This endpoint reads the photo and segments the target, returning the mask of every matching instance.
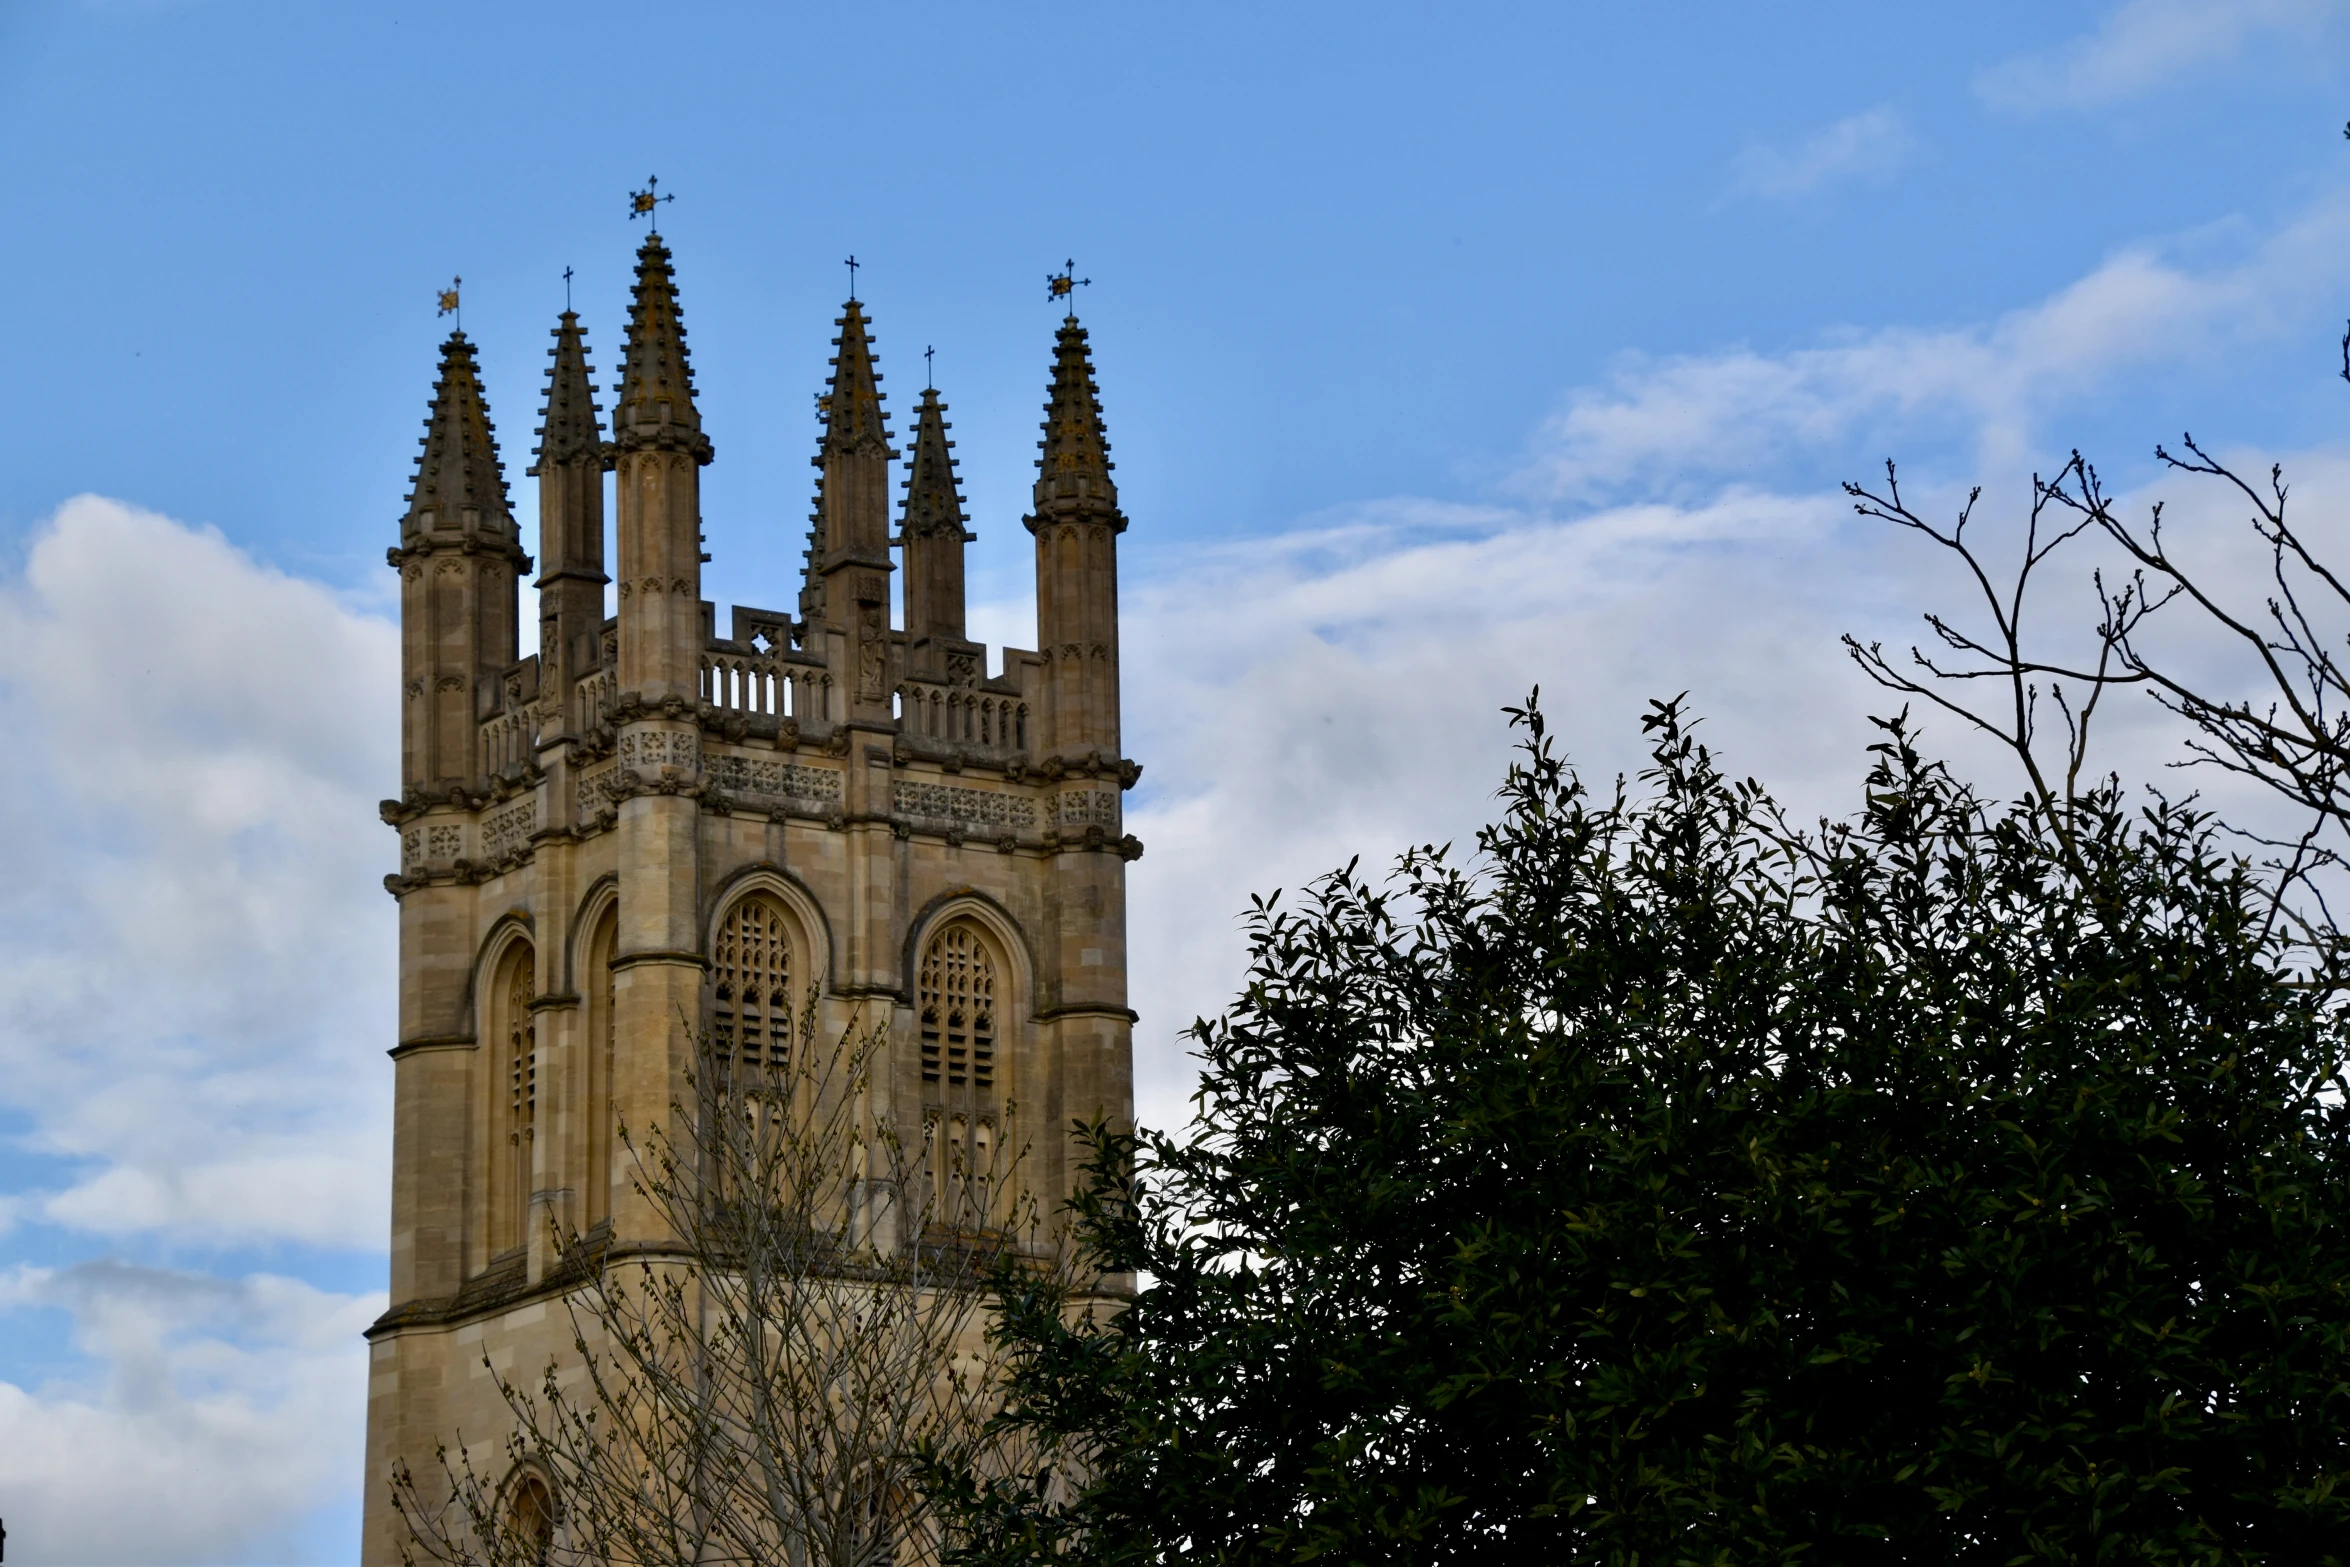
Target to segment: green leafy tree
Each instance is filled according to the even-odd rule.
[[[1246,994],[1194,1034],[1203,1072],[1193,1124],[1179,1136],[1093,1128],[1093,1179],[1071,1213],[1085,1267],[1002,1273],[994,1337],[1008,1379],[998,1425],[1044,1456],[1014,1476],[981,1477],[940,1455],[928,1470],[962,1562],[2343,1562],[2350,1547],[2350,1110],[2344,1109],[2343,946],[2293,904],[2306,869],[2247,860],[2199,808],[2068,774],[2000,806],[1920,755],[1904,720],[1885,722],[1854,819],[1797,832],[1758,785],[1726,777],[1674,703],[1650,713],[1653,761],[1638,786],[1595,797],[1559,755],[1530,701],[1523,749],[1470,863],[1422,849],[1377,882],[1348,867],[1292,905],[1256,904]],[[1077,1291],[1094,1272],[1134,1281],[1122,1310],[1087,1309]]]

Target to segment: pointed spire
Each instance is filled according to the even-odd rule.
[[[938,535],[963,536],[966,517],[951,449],[954,443],[946,438],[945,406],[932,388],[922,394],[905,497],[903,531],[908,539]]]
[[[965,530],[965,514],[955,472],[944,407],[935,389],[925,389],[919,409],[904,507],[902,537],[906,570],[904,597],[907,633],[917,644],[937,637],[961,641],[966,635],[964,544],[975,536]],[[935,673],[945,673],[936,656],[916,646],[915,658]]]
[[[711,459],[711,445],[701,428],[685,341],[686,336],[668,248],[659,233],[648,234],[639,251],[631,314],[614,414],[614,445],[624,450],[655,448],[684,450],[706,465]]]
[[[551,335],[555,338],[542,425],[534,432],[542,438],[533,454],[538,460],[526,472],[536,477],[544,466],[560,465],[602,455],[602,429],[578,314],[566,309]]]
[[[853,298],[846,303],[844,316],[835,321],[842,335],[833,342],[840,352],[830,361],[834,373],[822,407],[825,427],[821,449],[823,456],[879,451],[891,460],[899,454],[889,448],[889,436],[873,349],[861,304]]]
[[[415,478],[403,524],[403,536],[436,530],[487,529],[511,539],[514,527],[494,434],[470,341],[458,330],[445,341]]]
[[[827,596],[825,576],[852,561],[889,571],[887,465],[900,454],[891,447],[872,342],[861,302],[851,297],[835,324],[840,328],[828,391],[817,400],[822,429],[813,463],[819,470],[800,599],[802,618],[817,619],[840,610]]]
[[[1092,367],[1087,332],[1073,314],[1065,319],[1057,334],[1054,374],[1048,405],[1034,497],[1036,515],[1030,523],[1050,517],[1091,516],[1111,518],[1120,532],[1127,525],[1117,509],[1117,497]]]

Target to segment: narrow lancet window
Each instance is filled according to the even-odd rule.
[[[786,1066],[789,1062],[793,1008],[790,921],[780,901],[766,894],[754,894],[737,902],[724,918],[718,937],[713,965],[712,1042],[721,1056],[747,1065]]]
[[[922,1070],[926,1090],[934,1085],[952,1088],[993,1089],[995,1069],[997,966],[984,938],[971,923],[958,921],[939,932],[928,945],[921,968],[919,986]]]
[[[989,1222],[996,1153],[997,1037],[1001,966],[991,942],[974,922],[959,919],[944,926],[927,942],[918,974],[917,1011],[930,1199],[935,1206],[928,1222],[958,1226]]]
[[[519,945],[508,955],[502,975],[492,1036],[497,1042],[497,1100],[501,1110],[493,1153],[490,1234],[492,1251],[503,1251],[526,1242],[530,1197],[533,1188],[538,1076],[535,1021],[531,1008],[535,975],[532,949]]]

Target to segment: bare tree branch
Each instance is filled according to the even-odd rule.
[[[987,1426],[996,1388],[981,1321],[993,1272],[1006,1256],[1047,1255],[1034,1204],[1014,1187],[1020,1151],[922,1128],[911,1139],[875,1107],[870,1074],[887,1041],[878,1027],[818,1043],[812,995],[785,1063],[747,1064],[702,1042],[689,1105],[672,1106],[671,1129],[623,1135],[636,1185],[675,1240],[664,1248],[592,1256],[579,1235],[557,1237],[584,1277],[568,1297],[576,1358],[548,1364],[534,1386],[498,1378],[515,1427],[490,1475],[480,1450],[443,1451],[438,1476],[397,1475],[394,1492],[417,1558],[465,1567],[622,1562],[658,1567],[790,1562],[795,1567],[898,1567],[935,1558],[936,1531],[911,1477],[916,1453],[930,1450],[990,1474],[1009,1458]],[[551,1509],[517,1496],[517,1476],[541,1476]]]

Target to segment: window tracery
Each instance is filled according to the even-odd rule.
[[[948,925],[930,940],[921,966],[918,989],[922,1077],[927,1092],[938,1087],[993,1090],[995,1073],[997,965],[983,935],[969,921],[958,921]]]
[[[493,1135],[493,1170],[489,1238],[492,1252],[504,1251],[525,1242],[533,1172],[539,1066],[536,1021],[531,1010],[535,973],[532,948],[519,943],[507,953],[490,1032],[496,1051],[498,1125]]]
[[[765,893],[754,893],[736,902],[722,922],[714,952],[712,1041],[720,1056],[746,1064],[782,1068],[789,1064],[794,999],[792,992],[792,951],[789,916],[780,901]]]
[[[955,1225],[986,1221],[990,1212],[997,1154],[998,1018],[1003,972],[993,944],[974,921],[958,919],[943,926],[927,943],[918,972],[916,1003],[932,1221]]]
[[[524,1474],[514,1484],[509,1507],[509,1527],[522,1561],[533,1565],[546,1563],[551,1552],[555,1527],[555,1510],[551,1493],[545,1482],[535,1474]]]

